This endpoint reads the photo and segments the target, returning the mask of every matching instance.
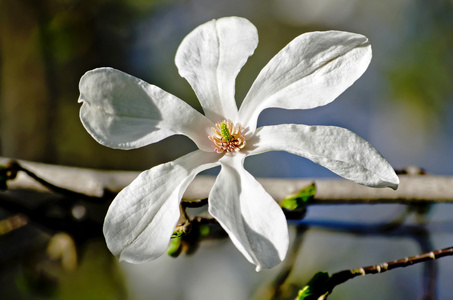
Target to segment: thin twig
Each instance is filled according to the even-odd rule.
[[[71,199],[82,199],[86,201],[91,202],[98,204],[100,203],[99,199],[106,199],[111,197],[99,197],[91,196],[81,193],[64,188],[53,184],[45,180],[37,175],[33,172],[24,167],[16,161],[12,160],[6,165],[6,169],[13,174],[16,174],[19,170],[25,173],[39,183],[50,190],[56,193],[66,196]]]
[[[44,229],[54,232],[63,231],[70,233],[77,240],[84,241],[94,237],[98,237],[102,236],[102,219],[106,212],[109,202],[113,199],[113,195],[106,193],[101,197],[91,196],[60,187],[45,180],[20,164],[16,161],[12,160],[2,169],[7,173],[8,180],[14,180],[19,172],[22,172],[52,192],[44,195],[49,195],[44,202],[41,197],[35,197],[30,194],[12,193],[0,193],[0,207],[12,213],[21,214],[34,223],[39,225]],[[33,205],[26,205],[23,200],[24,194],[27,199],[33,199]],[[74,212],[79,208],[83,209],[81,216]]]
[[[386,262],[380,264],[363,267],[357,269],[353,269],[341,271],[333,274],[330,278],[326,287],[321,292],[320,290],[319,296],[323,295],[326,292],[330,292],[338,285],[358,276],[364,276],[370,274],[379,274],[396,268],[400,268],[409,266],[423,262],[434,260],[444,257],[448,256],[453,255],[453,247],[449,247],[439,250],[433,251],[426,253],[397,260]]]
[[[296,227],[296,235],[291,247],[288,252],[288,254],[283,263],[283,267],[272,283],[273,291],[271,299],[279,299],[282,293],[282,289],[283,285],[292,272],[294,266],[302,245],[303,239],[308,228],[300,225]]]
[[[406,267],[415,264],[431,260],[435,260],[443,257],[453,255],[453,247],[449,247],[439,250],[433,251],[426,253],[401,259],[370,266],[364,267],[357,269],[351,269],[350,272],[354,277],[359,275],[374,274],[381,273],[397,268]]]
[[[422,281],[423,283],[422,289],[423,297],[419,299],[427,300],[431,300],[436,299],[437,283],[437,265],[435,260],[431,260],[426,262],[423,266]],[[425,228],[421,228],[421,229],[411,236],[419,245],[421,252],[428,252],[435,247],[432,244],[429,230]]]
[[[184,208],[197,208],[202,207],[208,204],[208,199],[206,198],[202,199],[182,199],[181,204]]]

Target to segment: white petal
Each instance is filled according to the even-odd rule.
[[[157,87],[125,73],[111,68],[100,68],[88,72],[81,78],[79,86],[80,92],[79,102],[83,103],[80,112],[81,121],[88,132],[100,143],[111,148],[124,149],[131,149],[141,147],[161,140],[175,134],[183,134],[192,139],[201,150],[212,151],[211,144],[207,137],[211,133],[210,128],[214,124],[183,101]]]
[[[243,168],[243,155],[238,154],[232,155],[227,154],[220,161],[222,167],[209,196],[209,213],[216,218],[229,235],[232,241],[238,249],[249,261],[257,266],[256,270],[271,268],[279,264],[285,257],[288,246],[288,230],[285,217],[280,207],[276,202],[255,179],[252,175]]]
[[[248,146],[255,148],[248,155],[253,155],[269,151],[286,151],[309,159],[329,169],[335,173],[345,178],[360,184],[375,187],[390,187],[394,189],[398,187],[399,181],[398,177],[391,166],[381,155],[378,151],[365,140],[349,130],[343,128],[331,126],[312,126],[288,124],[273,126],[265,126],[257,129],[255,136],[248,141]]]
[[[189,184],[199,172],[218,165],[218,153],[208,153],[198,150],[171,162],[157,166],[140,174],[133,182],[119,193],[110,206],[104,221],[104,233],[107,245],[111,252],[122,260],[133,263],[138,263],[153,260],[165,252],[180,215],[179,204],[185,190]]]
[[[206,116],[214,122],[218,122],[227,119],[235,120],[237,113],[237,108],[234,97],[235,91],[235,78],[249,56],[253,54],[258,42],[258,36],[256,28],[248,20],[237,17],[227,17],[205,23],[197,27],[183,40],[176,54],[175,61],[181,76],[187,79],[198,97]]]
[[[258,76],[247,95],[239,111],[239,122],[252,133],[255,129],[258,116],[262,110],[272,107],[276,107],[288,109],[308,109],[327,104],[332,101],[364,73],[371,59],[371,47],[366,37],[358,34],[335,31],[315,32],[303,34],[296,38],[278,53],[263,69]]]

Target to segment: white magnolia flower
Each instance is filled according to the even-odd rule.
[[[236,76],[258,44],[257,30],[248,20],[236,17],[229,17],[208,22],[196,28],[182,41],[175,58],[180,75],[188,80],[202,105],[205,115],[198,112],[183,101],[156,86],[114,69],[102,68],[87,72],[80,80],[81,120],[87,131],[101,144],[116,149],[133,149],[157,142],[172,135],[183,134],[193,140],[199,149],[168,163],[159,165],[142,173],[114,199],[105,217],[104,232],[108,248],[121,260],[136,263],[152,260],[165,253],[170,239],[180,216],[179,205],[186,188],[199,172],[220,165],[221,170],[209,195],[209,213],[220,223],[238,249],[257,269],[272,268],[284,259],[288,246],[288,231],[285,216],[277,203],[242,165],[246,157],[269,151],[285,151],[308,158],[345,178],[366,186],[396,188],[399,181],[391,166],[369,143],[346,129],[330,126],[313,126],[285,124],[257,128],[257,118],[262,110],[272,107],[291,109],[308,109],[327,104],[332,101],[362,75],[371,60],[371,48],[367,38],[358,34],[336,31],[306,33],[297,37],[276,55],[259,74],[238,111],[234,98]]]

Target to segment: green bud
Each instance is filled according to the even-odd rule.
[[[312,184],[304,188],[298,192],[294,194],[289,195],[283,199],[281,203],[281,207],[282,207],[289,210],[294,210],[298,208],[300,208],[306,205],[309,200],[313,199],[316,193],[316,187],[315,183],[312,183]]]
[[[329,292],[325,290],[326,285],[330,279],[330,277],[327,271],[322,271],[315,274],[312,278],[298,293],[296,300],[323,299],[327,296]]]
[[[182,250],[182,245],[181,238],[179,237],[177,238],[172,238],[170,241],[170,242],[167,253],[169,254],[167,255],[174,257],[178,257]]]

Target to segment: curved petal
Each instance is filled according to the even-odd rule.
[[[219,156],[215,153],[208,153],[198,150],[169,163],[163,164],[143,172],[128,186],[120,192],[109,207],[104,223],[104,233],[107,245],[111,252],[122,260],[133,263],[138,263],[152,260],[165,253],[180,215],[179,204],[185,190],[197,173],[217,165]]]
[[[252,132],[256,129],[257,118],[261,111],[267,108],[274,107],[289,109],[308,109],[327,104],[332,101],[362,75],[367,68],[371,59],[371,47],[366,37],[358,34],[335,31],[315,32],[302,34],[291,42],[276,55],[263,69],[258,76],[244,100],[239,112],[239,117],[237,121]]]
[[[216,218],[229,235],[232,241],[238,249],[249,261],[257,266],[256,270],[271,268],[279,264],[285,257],[289,243],[287,223],[284,214],[277,203],[255,179],[252,175],[243,168],[243,160],[245,156],[238,154],[233,155],[225,155],[220,161],[222,167],[209,196],[209,213]]]
[[[249,56],[252,55],[258,43],[258,36],[256,28],[247,19],[236,17],[227,17],[205,23],[194,29],[181,43],[176,54],[175,61],[181,76],[187,79],[194,90],[202,106],[206,116],[214,122],[218,122],[227,119],[235,120],[237,113],[237,108],[234,97],[235,93],[235,79],[237,75]]]
[[[80,92],[79,102],[83,103],[80,112],[81,121],[86,129],[96,141],[108,147],[120,149],[133,149],[157,142],[169,136],[176,134],[186,135],[194,141],[200,149],[207,151],[213,151],[208,136],[213,123],[183,101],[159,88],[130,75],[111,68],[99,68],[88,72],[81,78],[79,86]]]
[[[249,156],[269,151],[286,151],[309,159],[329,169],[335,173],[347,179],[363,185],[375,187],[390,187],[397,190],[399,179],[391,166],[381,155],[378,151],[365,140],[349,130],[343,128],[331,126],[312,126],[288,124],[273,126],[265,126],[257,129],[255,136],[248,141],[248,146],[255,148],[249,152]]]

